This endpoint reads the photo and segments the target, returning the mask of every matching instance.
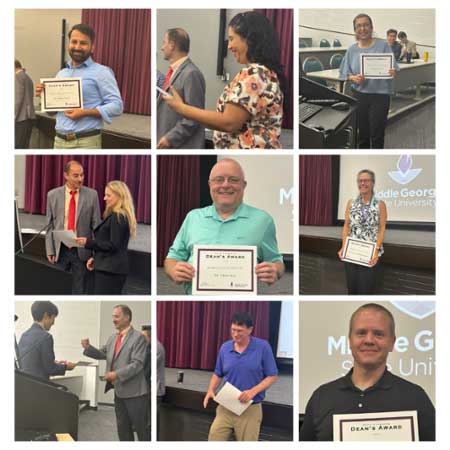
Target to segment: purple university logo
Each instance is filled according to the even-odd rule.
[[[388,173],[391,178],[392,179],[399,184],[404,185],[409,183],[413,180],[422,172],[422,168],[412,169],[413,159],[411,155],[405,155],[407,154],[400,156],[397,162],[397,171],[389,171]]]
[[[412,317],[421,320],[431,315],[435,312],[435,301],[391,301],[390,303],[394,306],[399,310],[407,314]]]

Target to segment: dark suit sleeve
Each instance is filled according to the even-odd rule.
[[[184,82],[182,95],[184,102],[189,105],[204,109],[205,105],[205,83],[204,78],[200,71],[194,70],[189,73]],[[165,137],[170,143],[172,148],[177,148],[180,146],[195,133],[201,125],[197,122],[182,117],[173,128],[166,133]]]
[[[110,236],[108,240],[90,239],[88,237],[85,247],[86,249],[111,253],[115,252],[122,247],[123,247],[124,241],[128,234],[129,225],[126,217],[113,213],[110,218]]]
[[[55,361],[54,347],[54,343],[52,335],[48,334],[46,338],[42,342],[40,350],[41,359],[42,365],[49,376],[64,375],[67,367],[63,364],[57,364]]]
[[[314,426],[314,414],[315,408],[314,406],[316,402],[317,398],[317,393],[315,392],[310,399],[307,404],[302,425],[299,432],[299,441],[316,441],[317,438]]]
[[[434,406],[424,390],[420,387],[420,392],[416,396],[416,400],[419,406],[418,411],[419,441],[435,441],[435,410]]]

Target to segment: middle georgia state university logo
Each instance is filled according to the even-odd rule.
[[[403,155],[399,157],[397,164],[397,171],[389,171],[388,173],[391,178],[396,182],[402,185],[408,184],[418,176],[422,172],[422,168],[412,169],[413,159],[411,155]]]
[[[421,320],[431,315],[435,312],[435,301],[391,301],[390,303],[396,307],[399,310],[417,319]]]

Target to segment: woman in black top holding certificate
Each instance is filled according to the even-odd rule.
[[[357,180],[359,195],[356,199],[350,199],[347,204],[345,214],[345,221],[342,234],[342,246],[338,253],[341,260],[344,259],[344,248],[348,237],[370,242],[375,244],[375,249],[374,254],[366,266],[348,262],[345,263],[348,293],[350,295],[361,295],[374,294],[377,286],[376,280],[380,265],[379,259],[383,253],[382,241],[383,242],[387,218],[386,204],[381,200],[377,200],[374,193],[375,175],[373,171],[365,169],[358,172]]]
[[[103,221],[94,229],[94,239],[86,238],[76,238],[78,243],[88,249],[93,250],[95,256],[87,261],[87,268],[94,271],[94,277],[95,283],[94,294],[105,295],[121,294],[129,270],[127,249],[130,236],[135,237],[137,227],[132,197],[126,184],[121,181],[110,181],[105,188],[105,198],[106,207],[103,217]]]

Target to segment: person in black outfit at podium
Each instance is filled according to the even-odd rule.
[[[128,244],[130,236],[135,237],[137,226],[133,202],[130,191],[124,182],[115,180],[108,183],[105,189],[105,198],[106,208],[103,216],[103,220],[94,230],[94,239],[81,237],[76,239],[78,244],[86,249],[94,251],[94,256],[87,261],[87,268],[94,271],[94,294],[107,295],[114,295],[121,294],[129,271],[128,260]]]

